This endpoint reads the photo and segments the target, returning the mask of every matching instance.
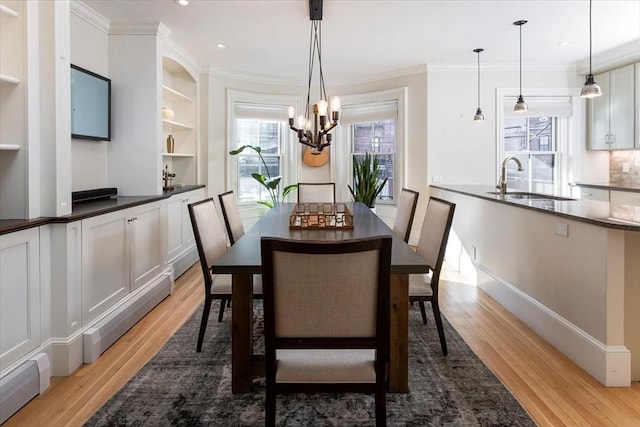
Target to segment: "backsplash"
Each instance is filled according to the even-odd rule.
[[[640,184],[640,150],[626,150],[624,151],[611,151],[609,161],[609,182],[612,184]]]

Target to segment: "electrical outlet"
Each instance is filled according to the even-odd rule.
[[[622,172],[626,173],[629,172],[629,163],[622,163]]]
[[[443,181],[443,177],[441,176],[433,176],[432,179],[433,182],[436,183],[441,183]]]
[[[568,224],[564,223],[554,223],[553,228],[554,233],[560,236],[567,237],[568,237],[569,233],[569,229]]]

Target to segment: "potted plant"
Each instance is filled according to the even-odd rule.
[[[258,155],[262,163],[267,174],[267,176],[257,173],[251,173],[252,178],[259,182],[267,191],[271,200],[267,201],[259,201],[257,202],[271,208],[284,199],[293,189],[297,188],[297,184],[287,185],[289,186],[284,187],[280,200],[279,191],[279,186],[282,176],[271,177],[264,159],[261,154],[261,146],[243,145],[237,149],[229,152],[230,155],[237,155],[241,153],[246,149],[254,150]]]
[[[376,199],[379,194],[382,190],[387,182],[387,178],[383,179],[379,179],[379,174],[380,166],[378,160],[377,155],[370,155],[367,151],[360,161],[354,155],[353,162],[353,172],[354,188],[348,185],[349,190],[355,202],[363,202],[370,208],[374,208]]]

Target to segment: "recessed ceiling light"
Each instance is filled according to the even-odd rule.
[[[569,41],[565,40],[562,41],[557,44],[560,46],[567,46],[571,43]]]
[[[221,49],[227,48],[225,47],[227,46],[223,43],[217,43],[217,47]]]
[[[190,4],[190,0],[175,0],[176,2],[177,3],[182,6],[186,6]]]

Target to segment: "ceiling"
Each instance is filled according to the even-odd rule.
[[[582,0],[324,0],[322,27],[322,50],[323,70],[327,84],[334,80],[346,81],[387,74],[428,64],[475,65],[477,58],[473,48],[484,48],[480,63],[506,66],[518,66],[518,29],[512,22],[523,19],[530,21],[522,27],[523,66],[567,66],[589,58],[589,1]],[[83,2],[112,22],[163,22],[171,31],[171,38],[197,58],[203,66],[226,72],[303,81],[307,75],[310,27],[308,0],[192,0],[189,6],[181,6],[172,0],[84,0]],[[593,51],[594,55],[640,39],[640,0],[593,0]],[[216,47],[218,43],[225,43],[225,48]]]

